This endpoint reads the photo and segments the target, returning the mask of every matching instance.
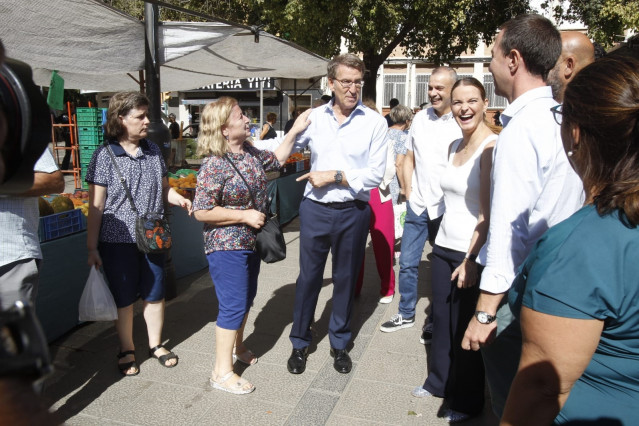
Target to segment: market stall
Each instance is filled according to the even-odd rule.
[[[52,200],[65,198],[75,204],[76,209],[51,214],[41,217],[40,232],[43,260],[41,266],[39,290],[36,301],[36,311],[48,340],[51,341],[63,335],[78,324],[78,305],[89,271],[86,246],[86,221],[82,212],[86,195],[84,190],[61,197],[47,197]],[[182,208],[171,206],[169,220],[171,225],[173,242],[171,253],[175,274],[178,279],[208,267],[207,259],[204,253],[203,224],[190,217]],[[278,213],[282,224],[288,223],[297,216],[306,181],[296,182],[297,178],[305,173],[309,162],[293,157],[273,178],[269,183],[268,191],[272,198],[271,210]]]

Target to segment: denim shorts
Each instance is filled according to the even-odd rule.
[[[164,299],[165,290],[164,285],[164,267],[165,253],[147,254],[138,251],[136,243],[108,243],[100,242],[98,248],[103,264],[103,270],[117,307],[121,309],[132,304],[139,298],[149,302],[156,302]]]

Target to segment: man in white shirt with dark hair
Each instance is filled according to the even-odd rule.
[[[549,20],[539,15],[529,14],[516,17],[504,24],[495,41],[490,69],[494,77],[496,94],[506,97],[510,103],[500,116],[504,126],[495,147],[492,173],[490,225],[487,243],[481,250],[477,261],[485,266],[481,276],[479,298],[474,318],[470,321],[461,346],[467,350],[482,350],[494,410],[500,418],[510,386],[518,365],[521,346],[518,324],[513,319],[505,297],[511,286],[518,269],[536,242],[546,230],[573,214],[583,204],[583,190],[581,182],[570,166],[562,145],[559,128],[550,109],[557,105],[546,82],[549,71],[553,68],[562,50],[560,34]]]

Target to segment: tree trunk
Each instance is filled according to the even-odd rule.
[[[362,99],[371,99],[376,100],[377,98],[376,90],[377,80],[377,75],[379,68],[382,64],[384,59],[377,55],[372,55],[364,52],[363,58],[367,71],[364,77],[364,86],[362,95]]]

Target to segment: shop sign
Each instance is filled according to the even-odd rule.
[[[231,80],[213,84],[202,87],[198,90],[228,91],[249,90],[259,90],[260,88],[273,90],[275,87],[273,78],[269,77],[262,78],[251,78]]]

